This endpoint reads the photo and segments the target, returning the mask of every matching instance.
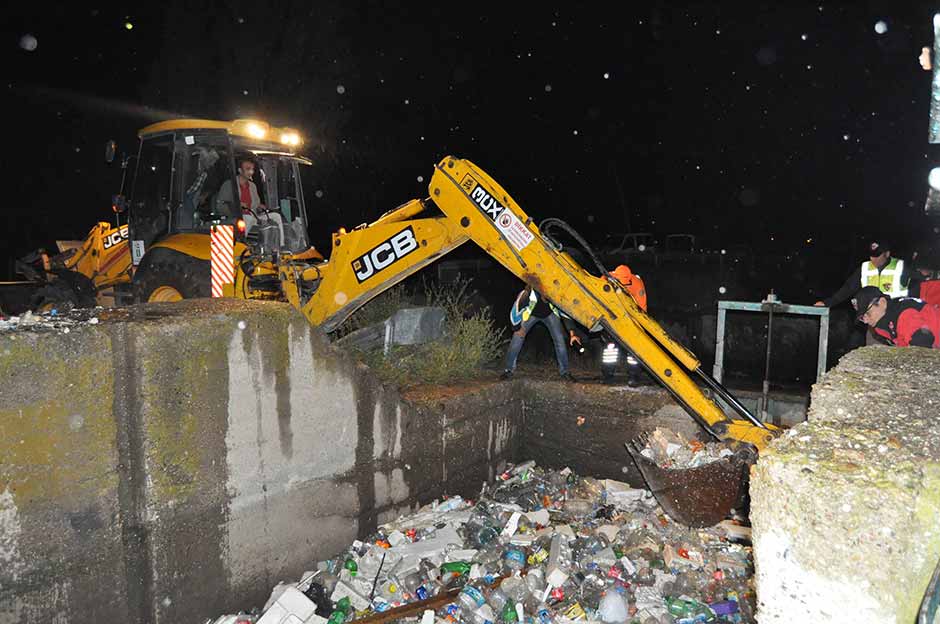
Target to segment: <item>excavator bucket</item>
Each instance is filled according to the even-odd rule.
[[[641,437],[624,445],[645,479],[649,488],[668,516],[678,523],[691,527],[708,527],[719,523],[741,502],[749,467],[757,457],[752,448],[743,446],[731,456],[699,467],[684,469],[664,469],[640,453],[645,445]]]

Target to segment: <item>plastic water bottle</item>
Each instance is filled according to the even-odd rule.
[[[530,594],[535,595],[539,595],[545,590],[544,572],[539,568],[530,568],[525,578],[525,584]]]
[[[476,587],[467,583],[458,595],[458,603],[461,607],[464,613],[472,613],[481,607],[486,604],[486,600],[482,592]]]
[[[473,624],[493,624],[496,622],[497,618],[491,607],[487,604],[484,603],[481,607],[470,613],[469,621]]]
[[[504,592],[498,587],[493,589],[487,594],[486,601],[492,608],[495,613],[501,613],[506,604],[510,601]]]
[[[526,556],[523,550],[514,547],[510,547],[505,550],[503,554],[503,562],[505,570],[510,574],[521,571],[526,566]]]
[[[525,581],[519,576],[512,576],[505,579],[501,584],[500,589],[507,597],[513,603],[522,601],[528,593],[528,589]]]

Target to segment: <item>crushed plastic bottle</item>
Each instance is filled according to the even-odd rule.
[[[600,601],[597,612],[598,615],[602,621],[608,624],[619,624],[627,621],[629,615],[627,605],[621,592],[614,589],[612,589],[604,593]]]

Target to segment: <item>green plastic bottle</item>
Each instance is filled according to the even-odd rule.
[[[444,563],[439,567],[443,573],[452,572],[461,575],[467,574],[471,567],[470,562],[458,561],[448,562]]]
[[[502,610],[501,617],[501,621],[508,623],[517,622],[518,618],[516,610],[515,605],[511,600],[507,600]]]
[[[334,611],[331,614],[328,619],[328,624],[343,624],[347,619],[352,610],[352,606],[348,597],[343,597],[336,603]]]
[[[665,600],[669,614],[677,618],[695,618],[699,616],[705,616],[705,622],[712,622],[716,621],[716,615],[707,605],[691,599],[687,600],[679,597],[667,596]]]

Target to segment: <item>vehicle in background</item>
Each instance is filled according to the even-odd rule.
[[[668,234],[665,239],[664,250],[669,253],[694,253],[698,251],[696,244],[696,239],[695,235],[689,234]]]

